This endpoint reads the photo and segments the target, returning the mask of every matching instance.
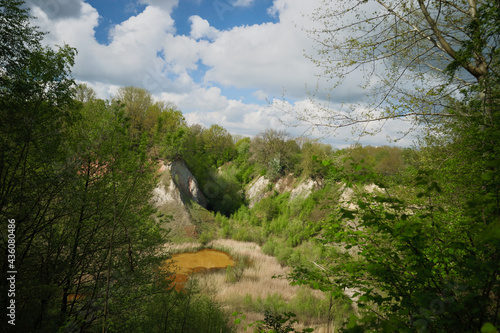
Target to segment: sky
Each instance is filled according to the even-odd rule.
[[[309,15],[320,5],[318,0],[75,0],[27,0],[35,24],[48,33],[44,42],[51,46],[68,44],[78,50],[73,75],[77,82],[89,84],[101,99],[112,98],[119,87],[134,86],[146,89],[152,93],[155,99],[173,102],[183,113],[189,124],[201,124],[207,127],[218,123],[234,135],[254,136],[269,128],[282,129],[294,136],[308,134],[339,149],[354,143],[377,145],[394,144],[386,137],[395,138],[396,132],[407,129],[403,123],[395,122],[385,126],[378,135],[360,138],[347,128],[334,133],[313,131],[307,124],[296,121],[293,116],[316,106],[311,100],[312,93],[320,100],[328,94],[333,97],[328,103],[334,107],[347,100],[355,101],[365,95],[356,77],[347,80],[332,93],[329,89],[329,82],[318,78],[320,71],[307,56],[316,54],[314,42],[305,31],[318,23],[311,20]],[[403,146],[411,145],[412,137],[406,137],[395,144]]]

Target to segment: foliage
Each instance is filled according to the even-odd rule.
[[[290,312],[286,312],[282,314],[270,310],[266,310],[264,314],[264,320],[257,321],[248,325],[245,329],[251,327],[255,327],[253,332],[260,333],[277,333],[296,332],[293,327],[293,324],[299,322],[295,319],[291,319],[296,317],[295,313]],[[306,328],[299,332],[303,333],[308,332],[312,332],[315,330],[311,328]],[[241,319],[246,318],[244,317],[235,319],[235,323],[239,324]],[[235,312],[233,316],[237,317],[242,314]]]
[[[496,143],[498,139],[498,120],[484,124],[484,117],[458,118],[441,126],[436,147],[428,146],[422,156],[425,160],[409,187],[388,189],[381,184],[382,192],[362,193],[335,211],[323,229],[322,240],[325,250],[334,249],[333,244],[340,245],[341,252],[332,251],[321,270],[297,266],[291,277],[295,282],[308,284],[322,290],[331,290],[336,297],[343,297],[344,290],[352,290],[361,314],[357,320],[353,317],[346,327],[346,331],[432,331],[462,332],[467,331],[479,331],[487,323],[499,323],[496,307],[500,298],[500,286],[498,282],[499,239],[497,230],[499,220],[498,151]],[[480,104],[473,98],[469,105],[464,106],[469,114],[483,111],[476,109]]]
[[[129,307],[127,315],[114,322],[109,331],[114,332],[188,332],[196,333],[203,332],[234,332],[235,330],[222,306],[197,290],[196,284],[190,285],[181,292],[177,292],[172,290],[165,292],[169,286],[162,284],[163,292],[159,290],[135,306]]]
[[[344,127],[353,127],[363,134],[377,133],[388,120],[408,121],[411,125],[410,130],[423,123],[438,118],[442,120],[456,115],[447,112],[446,103],[450,96],[458,96],[460,90],[486,80],[497,72],[498,62],[498,4],[495,0],[477,1],[448,1],[444,0],[428,1],[421,0],[396,2],[381,0],[374,1],[354,0],[344,1],[340,5],[324,0],[311,17],[312,22],[318,22],[307,32],[317,45],[316,54],[309,55],[312,61],[323,70],[322,77],[331,83],[332,90],[354,78],[367,93],[367,99],[356,95],[353,99],[345,101],[341,107],[331,108],[328,101],[315,103],[315,107],[291,115],[316,128],[330,133]],[[400,133],[401,137],[407,134],[406,130]]]
[[[231,136],[227,130],[222,127],[218,125],[214,124],[208,130],[203,131],[204,145],[205,143],[204,149],[207,154],[211,160],[211,164],[215,165],[215,167],[219,167],[224,164],[230,161],[235,157],[236,153],[236,149]]]
[[[243,275],[245,269],[248,263],[247,263],[241,258],[239,258],[234,266],[227,266],[226,271],[226,281],[233,283],[238,282],[240,281]]]
[[[291,319],[297,316],[290,312],[286,312],[282,314],[272,312],[268,310],[264,314],[264,318],[263,323],[260,324],[257,329],[258,332],[271,332],[276,333],[297,332],[293,329],[292,325],[298,321],[294,319]],[[301,332],[312,332],[315,330],[311,328],[307,328],[302,330]]]
[[[141,328],[149,314],[142,311],[161,299],[173,297],[173,293],[167,288],[170,272],[159,272],[158,267],[166,256],[158,249],[166,241],[165,234],[153,216],[155,212],[148,201],[155,182],[155,171],[148,157],[152,147],[155,118],[162,119],[162,112],[145,91],[130,89],[130,95],[124,95],[127,105],[96,99],[92,90],[86,86],[75,87],[70,73],[76,51],[66,45],[56,50],[41,47],[41,33],[29,25],[29,18],[20,1],[2,1],[0,9],[1,32],[0,141],[0,215],[3,221],[15,220],[16,259],[9,270],[7,261],[2,261],[3,272],[16,270],[16,331],[127,331],[126,326],[135,331],[151,331],[145,327]],[[205,299],[199,298],[195,306],[199,311],[193,316],[207,319],[199,325],[209,325],[217,318],[221,324],[224,312]],[[7,237],[0,239],[0,252],[7,258]],[[7,308],[7,293],[1,293],[0,303]],[[1,290],[7,290],[7,279],[2,279]],[[184,310],[196,300],[191,297]],[[214,331],[227,326],[219,325]]]
[[[272,129],[268,129],[258,134],[252,141],[249,152],[250,156],[250,161],[257,164],[261,170],[265,171],[267,178],[274,180],[279,176],[289,172],[293,171],[299,160],[300,149],[296,142],[287,138],[290,136],[285,132]]]
[[[329,160],[332,156],[332,147],[328,145],[317,142],[317,140],[312,141],[308,139],[303,145],[301,149],[301,159],[300,163],[301,173],[303,176],[310,177],[313,179],[322,178],[326,176],[329,168],[320,162],[324,160]]]
[[[236,170],[230,166],[229,166],[225,172],[211,175],[207,180],[207,182],[204,188],[204,192],[209,201],[208,208],[212,211],[220,213],[226,216],[229,216],[245,204],[245,199],[242,184],[237,179]]]

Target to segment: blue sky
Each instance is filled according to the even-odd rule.
[[[211,1],[185,0],[179,2],[177,6],[173,8],[172,17],[175,22],[176,34],[189,36],[191,30],[191,26],[189,22],[189,17],[197,15],[210,22],[212,26],[219,30],[226,30],[236,26],[260,24],[267,22],[272,22],[276,23],[279,19],[274,15],[269,15],[268,10],[272,5],[272,1],[268,0],[257,0],[249,6],[235,6],[226,1],[219,0]],[[109,44],[109,30],[115,25],[125,21],[133,15],[137,15],[145,9],[147,5],[145,4],[132,1],[127,2],[115,0],[101,1],[103,0],[88,0],[86,2],[96,9],[102,17],[96,29],[96,38],[99,43],[104,44]]]
[[[295,116],[318,109],[318,105],[325,105],[329,108],[340,108],[342,103],[360,101],[365,93],[360,87],[360,77],[353,76],[333,91],[329,90],[331,83],[318,77],[319,69],[304,55],[315,55],[315,44],[305,31],[316,24],[308,16],[321,4],[319,0],[71,0],[28,0],[32,15],[37,17],[35,24],[49,33],[44,41],[49,45],[59,45],[66,43],[79,49],[72,75],[79,82],[89,84],[101,98],[110,98],[122,86],[136,86],[149,90],[156,99],[175,103],[184,114],[189,124],[198,123],[208,127],[213,124],[220,124],[233,134],[253,136],[270,127],[284,129],[295,137],[307,132],[318,138],[328,132],[311,131],[307,124],[296,121]],[[348,128],[322,140],[339,148],[360,140]],[[377,145],[387,144],[386,136],[402,129],[400,124],[388,126],[377,136],[361,139],[362,143]],[[320,87],[312,93],[308,87]],[[329,100],[323,99],[329,94],[334,97]],[[412,142],[408,141],[398,144],[407,145]],[[315,100],[310,100],[314,92]]]

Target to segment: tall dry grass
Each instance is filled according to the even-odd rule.
[[[238,332],[246,332],[244,328],[247,324],[263,319],[263,313],[248,310],[248,299],[264,299],[270,295],[281,298],[287,302],[292,300],[302,287],[296,286],[291,286],[285,278],[273,278],[273,276],[285,276],[290,270],[286,267],[282,267],[274,257],[262,253],[260,246],[254,243],[224,239],[220,239],[208,243],[207,247],[226,251],[236,259],[245,260],[247,265],[240,280],[236,282],[228,281],[225,270],[199,275],[194,276],[201,291],[209,295],[216,301],[224,305],[229,312],[239,311],[247,317],[238,327]],[[324,318],[309,318],[304,322],[296,328],[313,327],[317,333],[327,332]],[[185,250],[194,250],[200,247],[193,244],[177,246],[172,250],[179,251],[180,247]],[[320,292],[311,290],[312,294],[319,299],[323,299],[324,295]]]

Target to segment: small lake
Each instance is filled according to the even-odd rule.
[[[201,272],[205,272],[222,269],[226,269],[227,266],[233,266],[235,262],[228,253],[219,250],[209,249],[203,249],[196,252],[187,252],[175,254],[170,259],[165,262],[166,266],[170,265],[173,261],[173,269],[175,269],[175,276],[174,285],[176,290],[181,291],[188,279],[189,275]]]

